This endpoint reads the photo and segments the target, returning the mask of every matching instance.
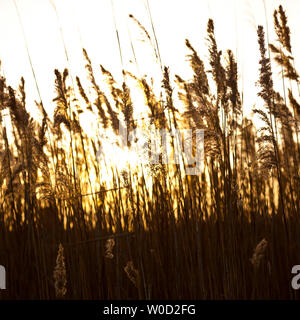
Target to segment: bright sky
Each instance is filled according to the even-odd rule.
[[[65,67],[70,67],[73,76],[85,77],[81,47],[85,47],[95,67],[101,63],[106,69],[110,70],[117,79],[121,80],[121,64],[114,24],[111,0],[52,0],[57,8],[58,18],[50,0],[15,0],[21,17],[32,61],[44,104],[49,108],[54,95],[54,68],[61,70]],[[239,70],[241,77],[241,86],[244,82],[244,97],[249,111],[255,101],[254,84],[258,77],[258,50],[256,28],[258,24],[266,24],[263,0],[149,0],[150,7],[163,64],[170,66],[171,70],[186,78],[189,74],[189,68],[185,57],[188,52],[184,44],[185,38],[189,39],[202,58],[208,57],[205,42],[207,21],[210,16],[214,19],[217,39],[220,49],[225,51],[228,47],[238,54]],[[21,76],[25,77],[28,100],[38,99],[18,15],[13,0],[0,0],[0,28],[1,32],[0,55],[3,71],[10,85],[16,87]],[[160,70],[154,59],[153,51],[148,44],[142,41],[143,37],[133,21],[127,17],[132,13],[145,27],[153,37],[145,0],[113,0],[115,16],[120,38],[125,68],[137,74],[135,64],[129,62],[134,60],[130,43],[130,37],[135,49],[140,74],[154,75]],[[300,27],[299,20],[300,0],[265,0],[268,16],[271,42],[273,38],[272,17],[273,10],[282,4],[286,11],[292,34],[292,43],[296,65],[300,71],[300,42],[295,41],[300,38]],[[61,26],[69,57],[70,65],[67,63],[60,31]]]

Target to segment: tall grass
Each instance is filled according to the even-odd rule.
[[[51,120],[42,104],[37,104],[43,121],[34,121],[27,109],[24,79],[17,91],[7,85],[4,76],[0,80],[0,109],[9,111],[12,128],[9,133],[1,117],[0,174],[1,205],[0,210],[0,261],[7,269],[7,290],[0,292],[2,298],[49,299],[61,298],[72,299],[289,299],[298,298],[298,293],[290,288],[292,266],[300,262],[300,212],[299,151],[298,132],[300,105],[292,90],[292,82],[298,83],[298,75],[291,61],[290,35],[284,10],[280,7],[274,14],[274,25],[278,38],[278,45],[269,44],[276,62],[281,66],[285,84],[290,83],[287,100],[274,90],[271,62],[266,53],[267,49],[263,27],[259,26],[257,31],[260,54],[258,88],[262,107],[253,110],[263,122],[262,128],[256,128],[251,119],[243,117],[243,106],[238,84],[237,62],[232,51],[221,54],[215,37],[213,20],[208,21],[207,36],[210,70],[206,70],[203,61],[190,42],[186,40],[189,61],[193,72],[193,79],[186,80],[178,75],[172,80],[169,69],[165,66],[161,97],[155,94],[152,84],[124,70],[124,83],[118,84],[108,70],[101,66],[100,71],[106,82],[105,89],[97,81],[98,77],[87,52],[83,50],[90,87],[89,93],[77,76],[75,89],[67,70],[55,72],[56,106]],[[153,127],[170,130],[177,128],[200,128],[205,130],[205,160],[203,173],[198,176],[185,176],[186,165],[165,165],[161,158],[158,165],[142,164],[137,168],[131,166],[121,172],[110,164],[97,162],[97,152],[104,142],[87,134],[82,128],[80,118],[84,113],[100,119],[102,130],[118,136],[119,120],[123,120],[130,131],[138,127],[145,129]],[[137,83],[148,115],[139,119],[134,118],[135,107],[133,94],[139,94],[132,82]],[[175,94],[180,98],[185,110],[181,113]],[[110,172],[111,179],[107,182],[105,172]],[[175,139],[170,142],[174,152]]]

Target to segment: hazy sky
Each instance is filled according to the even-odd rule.
[[[121,79],[121,65],[112,12],[112,0],[53,0],[57,9],[59,21],[50,0],[16,0],[23,24],[29,50],[44,104],[49,107],[51,101],[55,95],[53,69],[57,68],[61,70],[66,67],[70,67],[72,74],[84,77],[84,62],[81,49],[84,45],[96,69],[100,63],[114,74],[117,79]],[[258,50],[256,28],[258,24],[266,25],[263,0],[149,0],[151,11],[163,64],[170,66],[172,71],[187,78],[189,68],[185,57],[188,52],[184,44],[184,39],[188,37],[203,59],[208,56],[205,44],[207,18],[212,17],[215,21],[216,36],[220,49],[225,50],[229,48],[238,54],[239,70],[241,79],[240,84],[244,83],[244,94],[246,103],[250,105],[255,101],[254,84],[258,76]],[[29,101],[37,96],[35,86],[17,13],[13,0],[0,0],[0,28],[1,32],[0,55],[2,70],[11,85],[16,86],[21,76],[25,78]],[[141,21],[153,37],[145,0],[113,0],[114,10],[120,38],[125,68],[137,74],[136,65],[129,62],[134,60],[130,43],[130,37],[135,48],[140,74],[155,75],[160,69],[155,61],[152,48],[143,41],[143,37],[133,21],[127,15],[132,14]],[[273,10],[281,3],[286,10],[292,34],[292,42],[296,65],[300,70],[300,40],[297,44],[296,39],[300,39],[300,25],[299,20],[300,0],[265,0],[268,13],[270,36],[273,40],[272,16]],[[68,66],[60,32],[60,25],[65,40],[70,63]]]

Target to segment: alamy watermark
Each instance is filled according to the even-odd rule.
[[[163,129],[154,129],[144,130],[140,128],[133,129],[129,132],[124,122],[119,121],[119,141],[118,143],[120,148],[125,148],[138,154],[142,161],[152,164],[176,164],[185,163],[185,173],[188,175],[200,175],[204,167],[204,129],[175,129],[171,130]],[[99,149],[96,156],[98,161],[105,158],[105,150]],[[98,134],[99,141],[102,141],[107,138],[101,130]]]
[[[0,265],[0,289],[6,289],[6,271],[4,266]]]
[[[296,275],[292,278],[291,285],[294,290],[296,290],[300,289],[300,265],[294,265],[291,272],[293,274],[294,274]]]

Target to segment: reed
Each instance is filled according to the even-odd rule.
[[[206,70],[204,60],[186,39],[187,55],[194,76],[185,80],[179,75],[172,76],[167,66],[163,67],[162,94],[157,96],[151,82],[124,71],[124,80],[120,85],[102,65],[99,69],[94,68],[87,52],[83,48],[88,84],[76,76],[76,88],[66,68],[63,72],[55,70],[55,105],[52,120],[41,103],[37,105],[42,117],[40,121],[34,120],[28,110],[24,79],[17,90],[8,86],[4,77],[0,79],[0,110],[9,112],[11,130],[0,116],[0,199],[0,263],[6,266],[9,286],[1,296],[5,299],[265,299],[298,299],[298,293],[290,290],[291,266],[299,261],[300,244],[299,143],[297,138],[300,104],[291,88],[283,88],[288,94],[288,99],[274,89],[271,61],[268,56],[263,27],[259,26],[257,31],[260,55],[258,87],[261,106],[254,109],[254,113],[262,119],[263,127],[257,128],[250,119],[244,118],[242,95],[238,83],[237,57],[229,50],[224,54],[219,50],[214,30],[214,22],[210,19],[207,26],[207,44],[210,70]],[[170,130],[189,128],[205,130],[205,144],[204,171],[198,176],[185,176],[187,165],[182,157],[181,164],[166,165],[160,157],[158,166],[146,162],[120,169],[107,161],[98,162],[97,155],[104,144],[105,132],[119,141],[119,120],[125,120],[128,130],[157,128]],[[290,34],[283,7],[274,12],[274,26],[280,45],[269,45],[275,60],[282,68],[284,79],[298,82],[298,75],[291,60]],[[91,136],[82,129],[81,117],[85,114],[99,119],[102,136]],[[143,97],[145,115],[137,120],[134,115],[137,108],[134,95]],[[138,20],[131,16],[152,45],[151,36]],[[161,62],[156,38],[153,47],[156,56]],[[183,112],[177,103],[176,94],[184,106]],[[175,151],[175,140],[171,138],[171,152]],[[160,148],[164,144],[161,138],[157,143]]]

